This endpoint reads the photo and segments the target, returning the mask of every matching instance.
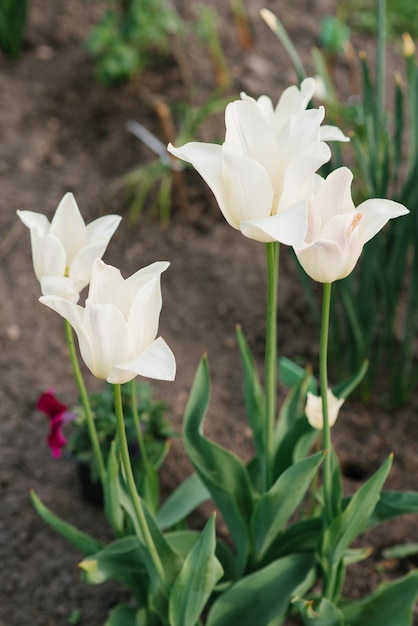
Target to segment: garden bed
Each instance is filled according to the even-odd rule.
[[[234,327],[241,324],[262,372],[265,319],[265,264],[263,247],[226,226],[210,194],[193,171],[185,171],[189,205],[186,213],[175,196],[170,224],[162,228],[148,205],[141,220],[132,224],[123,193],[111,194],[111,184],[128,170],[153,158],[152,153],[125,129],[126,119],[136,119],[165,140],[155,108],[156,99],[169,103],[185,101],[187,92],[174,58],[145,71],[128,84],[106,87],[95,83],[93,62],[82,45],[92,23],[101,15],[102,4],[71,0],[63,4],[48,0],[32,0],[23,54],[16,62],[0,55],[0,291],[2,295],[0,424],[0,626],[62,626],[79,613],[82,625],[102,626],[110,608],[126,596],[115,583],[93,588],[80,581],[77,566],[80,555],[40,520],[29,501],[30,488],[57,514],[98,538],[110,538],[101,510],[83,503],[72,463],[51,458],[46,446],[47,420],[35,409],[38,396],[50,386],[69,406],[77,401],[60,318],[37,302],[40,287],[33,274],[28,232],[16,217],[16,210],[33,210],[51,215],[65,191],[73,191],[86,222],[107,212],[122,214],[124,218],[105,255],[106,262],[119,266],[125,276],[155,260],[169,260],[172,265],[163,277],[163,308],[160,331],[177,356],[177,374],[175,383],[152,383],[154,396],[169,402],[168,420],[179,430],[186,401],[201,354],[208,353],[213,385],[211,409],[206,422],[206,433],[246,459],[251,457],[250,437],[243,413],[242,380]],[[396,455],[387,486],[394,489],[418,489],[416,398],[407,407],[393,412],[383,410],[377,401],[367,407],[347,401],[332,432],[345,474],[347,491],[351,493],[380,466],[391,451]],[[245,52],[240,47],[226,2],[214,1],[221,18],[221,37],[233,80],[228,95],[244,91],[256,97],[264,92],[276,100],[284,87],[297,81],[288,58],[259,16],[262,0],[253,0],[248,10],[254,46]],[[418,565],[418,557],[397,561],[384,561],[381,550],[395,543],[416,541],[417,517],[407,516],[386,524],[362,540],[362,546],[372,542],[373,556],[350,570],[346,594],[358,598],[374,589],[380,581],[396,577]],[[305,357],[317,368],[318,344],[312,342],[313,322],[290,255],[284,252],[280,287],[279,352],[290,358]],[[335,8],[331,0],[317,2],[279,1],[265,3],[284,20],[301,55],[310,66],[310,47],[316,42],[319,18]],[[189,69],[198,89],[198,100],[203,103],[215,90],[215,76],[205,50],[196,43]],[[165,495],[191,471],[179,441],[174,441],[161,476]],[[212,117],[201,129],[201,138],[212,140],[223,138],[223,114]],[[181,0],[175,3],[186,19],[191,16],[194,2]],[[193,517],[193,524],[202,527],[208,507]],[[87,376],[89,389],[100,389],[100,383]],[[364,47],[372,49],[372,43],[364,39]]]

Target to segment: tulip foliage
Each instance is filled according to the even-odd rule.
[[[413,357],[413,340],[416,330],[418,315],[418,246],[416,229],[418,152],[417,101],[418,70],[415,45],[408,32],[403,34],[404,82],[399,71],[395,73],[393,101],[389,111],[386,105],[386,37],[395,6],[385,0],[380,0],[376,3],[377,45],[373,66],[364,52],[359,53],[361,69],[359,92],[352,92],[341,97],[327,59],[328,50],[312,49],[312,60],[321,85],[317,95],[350,132],[354,163],[362,175],[355,188],[356,195],[365,198],[372,196],[389,197],[409,207],[411,213],[366,246],[357,271],[336,284],[331,347],[335,366],[341,372],[355,370],[366,357],[373,364],[362,384],[362,399],[369,399],[380,378],[379,366],[383,363],[390,377],[390,397],[385,397],[386,402],[395,406],[404,403],[412,392],[418,379],[418,372]],[[305,69],[279,18],[266,9],[261,14],[285,47],[301,81],[306,75]],[[328,25],[333,24],[335,36],[345,25],[335,20],[326,21]],[[341,165],[341,156],[336,150],[332,161]],[[353,62],[347,57],[348,66]],[[407,297],[399,297],[406,292]]]
[[[404,206],[389,200],[370,199],[355,208],[350,196],[351,173],[346,169],[335,170],[324,181],[316,170],[331,157],[326,140],[346,140],[339,129],[321,126],[325,113],[322,108],[306,110],[314,88],[313,78],[285,91],[275,109],[265,96],[256,101],[246,96],[226,107],[226,139],[222,146],[193,143],[170,151],[194,164],[212,189],[228,224],[266,246],[267,296],[266,355],[263,383],[241,328],[236,333],[242,367],[246,418],[253,436],[254,458],[248,463],[204,435],[204,421],[209,407],[211,387],[208,359],[205,355],[198,366],[184,415],[183,442],[194,471],[161,505],[146,493],[155,485],[155,470],[145,464],[146,488],[140,493],[134,480],[125,429],[120,386],[139,375],[171,381],[175,373],[175,357],[162,338],[157,337],[161,301],[160,278],[169,265],[158,261],[124,280],[118,270],[97,259],[88,265],[92,280],[84,307],[62,295],[62,279],[73,271],[69,263],[57,284],[57,294],[45,293],[39,300],[65,318],[71,356],[100,470],[107,517],[115,539],[107,545],[61,520],[32,493],[34,506],[43,519],[84,554],[80,567],[82,578],[92,585],[115,579],[132,590],[132,604],[115,606],[106,622],[107,626],[255,626],[285,625],[287,616],[297,614],[304,624],[335,626],[377,625],[408,626],[418,594],[418,570],[414,570],[398,581],[384,584],[362,600],[350,601],[343,594],[347,566],[368,558],[369,548],[351,548],[359,534],[400,514],[418,512],[418,494],[383,491],[392,462],[392,456],[350,497],[343,494],[341,466],[332,445],[331,430],[344,400],[364,375],[365,367],[331,391],[328,384],[327,357],[332,283],[352,272],[364,244],[390,220],[408,213]],[[320,348],[319,378],[284,361],[280,372],[291,388],[282,406],[277,409],[277,328],[279,242],[293,247],[308,275],[324,284]],[[113,384],[118,433],[105,462],[95,439],[94,417],[89,409],[71,341],[70,324],[78,336],[81,356],[93,374]],[[215,513],[200,530],[186,528],[184,520],[197,506],[210,498],[229,532],[226,538],[217,537]],[[57,237],[47,229],[46,218],[27,219],[35,252],[40,238]],[[74,204],[61,208],[59,220],[74,219]],[[66,251],[74,248],[66,241]]]

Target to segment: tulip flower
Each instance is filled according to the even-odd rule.
[[[244,96],[245,100],[234,101],[226,107],[226,136],[222,146],[197,142],[188,143],[178,149],[169,144],[168,150],[177,157],[192,164],[211,188],[227,222],[248,237],[263,242],[280,241],[288,245],[287,230],[282,227],[286,222],[286,212],[298,202],[311,194],[314,174],[318,168],[329,160],[331,154],[329,148],[321,137],[321,126],[324,116],[324,108],[305,110],[313,90],[314,83],[303,81],[300,91],[296,88],[285,91],[274,112],[270,99],[263,97],[257,101]],[[303,223],[305,216],[304,207],[296,206],[296,217]],[[335,139],[343,137],[342,133],[326,130],[324,135]]]
[[[323,419],[322,400],[321,396],[317,396],[308,391],[305,409],[305,414],[311,426],[316,429],[321,430],[323,429]],[[345,399],[336,397],[328,387],[327,394],[329,427],[332,427],[335,423],[337,419],[339,411]]]
[[[241,94],[241,99],[252,102],[257,105],[261,114],[267,122],[271,128],[278,132],[282,129],[292,116],[298,113],[301,113],[307,109],[309,103],[315,95],[319,80],[309,77],[302,81],[299,88],[293,85],[285,89],[274,109],[271,99],[267,96],[263,95],[256,100],[252,98],[244,93]],[[321,125],[319,130],[321,141],[335,141],[346,142],[350,139],[343,134],[341,130],[334,126]]]
[[[24,224],[30,229],[33,263],[36,276],[40,282],[43,295],[56,295],[77,303],[81,290],[88,285],[94,260],[102,257],[112,236],[120,222],[121,217],[114,215],[103,216],[86,225],[81,215],[74,197],[71,193],[67,193],[60,202],[50,224],[45,215],[30,211],[17,211],[18,215]]]
[[[287,220],[282,226],[285,231],[284,235],[293,247],[300,263],[308,275],[315,280],[322,283],[330,283],[343,278],[350,274],[358,261],[364,245],[380,231],[389,220],[409,213],[408,209],[397,202],[385,199],[367,199],[356,208],[351,197],[351,185],[353,176],[349,168],[343,167],[332,172],[325,180],[315,174],[316,187],[307,201],[300,202],[286,213]],[[263,226],[270,233],[269,226],[266,222]],[[305,207],[306,212],[305,217],[301,216]]]
[[[89,369],[95,376],[114,384],[120,384],[130,381],[137,375],[164,380],[173,380],[175,375],[175,358],[169,347],[161,337],[156,338],[162,302],[160,283],[160,275],[170,264],[166,262],[157,262],[140,270],[125,280],[118,269],[97,259],[93,265],[88,297],[84,307],[56,296],[41,296],[40,301],[54,310],[67,320],[73,327],[78,337],[81,356]]]
[[[58,401],[51,388],[39,397],[37,408],[48,416],[50,420],[50,431],[47,440],[48,445],[54,458],[60,458],[62,455],[62,450],[66,445],[67,441],[61,428],[75,418],[75,413],[68,411],[68,407]]]

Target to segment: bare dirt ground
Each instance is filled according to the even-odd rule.
[[[70,405],[77,401],[60,318],[38,303],[39,286],[33,274],[28,232],[16,217],[16,209],[41,211],[51,216],[66,190],[74,193],[86,222],[108,211],[126,216],[107,250],[105,261],[120,267],[125,276],[155,260],[169,260],[172,265],[163,278],[163,308],[160,331],[177,356],[178,373],[175,383],[152,383],[155,397],[169,401],[169,419],[178,430],[197,364],[203,352],[208,352],[213,382],[213,396],[206,433],[248,460],[251,450],[243,412],[241,375],[235,338],[235,325],[240,322],[262,370],[264,337],[265,284],[263,247],[227,227],[207,190],[192,170],[186,173],[190,206],[189,216],[181,215],[175,206],[170,226],[163,229],[148,211],[138,224],[131,225],[122,194],[109,198],[109,184],[131,168],[152,158],[150,151],[125,131],[126,119],[137,119],[163,138],[152,102],[158,97],[169,103],[187,99],[180,71],[173,58],[126,84],[109,89],[95,83],[93,64],[82,43],[101,14],[104,4],[72,0],[62,3],[51,0],[32,0],[23,56],[17,62],[0,55],[0,283],[2,322],[0,331],[0,626],[65,626],[74,610],[80,611],[82,625],[102,626],[110,608],[124,597],[124,591],[114,584],[91,588],[80,581],[77,566],[80,555],[44,525],[31,506],[28,489],[33,489],[58,515],[102,539],[110,535],[99,509],[82,503],[72,464],[51,459],[45,444],[47,421],[36,409],[37,397],[50,386]],[[258,14],[264,5],[281,16],[309,67],[309,50],[316,42],[319,18],[334,9],[333,1],[303,2],[250,0],[247,4],[254,45],[248,52],[240,49],[227,2],[215,1],[221,20],[221,37],[234,81],[230,93],[268,94],[276,100],[284,87],[297,81],[287,56]],[[382,463],[391,450],[396,454],[389,488],[418,489],[417,423],[414,397],[410,406],[395,413],[347,402],[333,433],[346,475],[346,487],[351,492]],[[316,366],[318,342],[290,257],[283,256],[279,318],[280,354],[290,357],[302,357]],[[382,548],[397,542],[417,540],[417,517],[410,516],[387,525],[362,541],[371,542],[375,550],[368,562],[356,567],[347,582],[347,592],[354,598],[368,592],[379,582],[418,565],[414,559],[390,563],[382,559]],[[215,89],[214,73],[205,51],[196,44],[188,67],[203,102]],[[179,442],[175,442],[161,476],[166,493],[191,471]],[[214,140],[223,138],[223,115],[203,127],[201,138]],[[186,19],[193,15],[193,0],[177,0],[176,5]],[[87,376],[89,389],[99,389],[98,382]]]

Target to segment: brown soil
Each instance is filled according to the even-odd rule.
[[[40,521],[28,498],[32,488],[58,515],[100,538],[109,538],[109,531],[100,510],[82,503],[72,464],[51,459],[45,444],[47,421],[35,408],[38,396],[50,386],[71,406],[77,399],[66,350],[61,319],[37,302],[40,288],[33,274],[28,232],[16,217],[17,209],[34,210],[51,215],[65,191],[73,191],[87,222],[105,212],[121,213],[125,218],[111,243],[104,260],[121,268],[125,276],[155,260],[169,259],[172,265],[163,278],[163,308],[160,331],[177,356],[178,373],[175,383],[152,383],[155,396],[170,402],[169,419],[178,429],[198,360],[207,351],[214,381],[211,409],[205,425],[207,434],[248,460],[252,451],[243,412],[242,385],[234,327],[240,322],[262,371],[264,337],[265,271],[263,247],[227,227],[209,193],[192,170],[185,172],[190,208],[186,216],[175,199],[171,225],[163,229],[147,209],[141,222],[132,225],[122,193],[111,197],[108,186],[131,168],[152,158],[150,151],[125,131],[125,120],[136,119],[164,138],[152,103],[158,97],[169,103],[186,101],[184,77],[173,58],[127,84],[108,89],[95,83],[92,62],[82,45],[91,25],[101,15],[103,4],[73,0],[63,3],[50,0],[32,0],[24,52],[17,62],[0,57],[0,184],[0,289],[2,294],[0,419],[0,626],[55,626],[67,624],[72,611],[80,610],[82,625],[102,626],[111,607],[126,595],[115,583],[91,588],[80,581],[77,566],[80,555]],[[320,17],[335,8],[331,0],[312,3],[301,0],[247,3],[254,44],[248,52],[240,49],[227,2],[216,1],[221,19],[221,37],[234,81],[230,93],[268,94],[276,99],[286,85],[297,81],[287,56],[258,15],[264,4],[283,17],[301,54],[310,67],[309,49],[315,43]],[[396,460],[388,483],[391,488],[418,489],[417,425],[413,403],[406,409],[392,413],[347,403],[334,430],[335,442],[345,469],[347,490],[351,492],[394,451]],[[279,318],[280,354],[290,357],[303,357],[316,367],[318,346],[310,315],[290,258],[283,254]],[[400,563],[382,561],[381,549],[394,543],[417,540],[416,517],[410,516],[386,525],[363,541],[374,546],[373,556],[350,574],[346,592],[356,598],[372,590],[379,581],[401,574],[418,564],[412,557]],[[198,88],[197,98],[203,103],[215,89],[214,73],[204,50],[196,43],[187,69]],[[165,493],[191,471],[179,441],[174,443],[162,476]],[[203,127],[201,138],[215,140],[224,135],[222,114]],[[186,18],[193,14],[193,0],[179,0],[175,3]],[[99,382],[87,376],[89,389],[99,389]]]

